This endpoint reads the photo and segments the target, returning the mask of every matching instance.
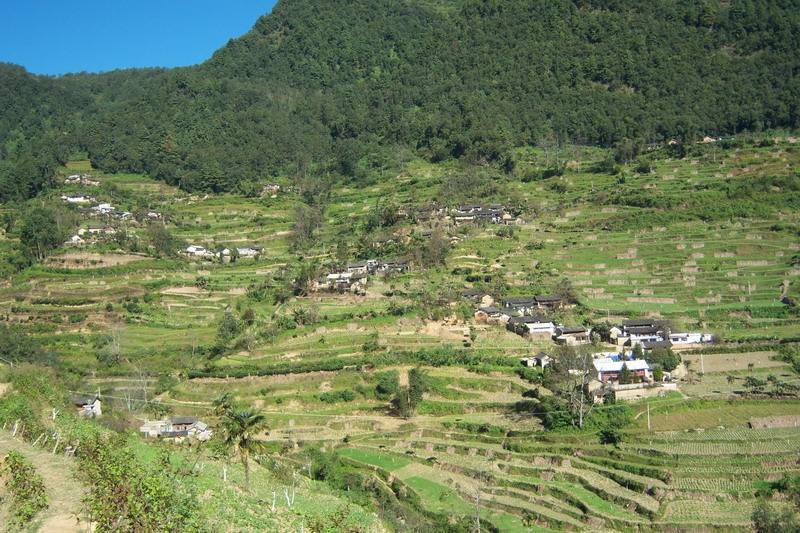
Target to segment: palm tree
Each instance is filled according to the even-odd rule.
[[[232,451],[232,455],[237,456],[244,466],[245,482],[245,489],[249,492],[250,480],[249,462],[251,455],[256,454],[263,448],[263,443],[256,439],[258,435],[267,429],[265,415],[261,412],[250,407],[240,408],[233,407],[224,411],[222,424],[224,445]]]
[[[726,378],[728,384],[732,384],[735,382],[736,378],[736,377],[731,374],[728,374]]]

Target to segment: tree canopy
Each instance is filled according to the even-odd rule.
[[[0,199],[32,195],[46,185],[54,167],[74,149],[87,152],[95,166],[106,171],[146,172],[189,190],[216,191],[233,190],[275,174],[360,176],[364,168],[382,168],[404,148],[431,159],[462,158],[474,163],[504,163],[508,149],[517,145],[575,143],[617,146],[620,159],[633,158],[636,143],[800,125],[800,5],[795,1],[762,0],[637,2],[633,0],[352,0],[332,3],[315,0],[282,0],[245,35],[231,41],[204,64],[189,68],[125,70],[99,75],[80,74],[57,78],[31,76],[18,67],[0,64]]]

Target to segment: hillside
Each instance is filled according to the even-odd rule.
[[[800,5],[797,1],[467,0],[282,0],[248,32],[196,67],[42,77],[0,64],[0,342],[0,526],[35,531],[268,531],[442,533],[560,531],[796,531],[800,522],[800,139]]]
[[[473,162],[504,163],[512,147],[524,145],[596,144],[610,147],[626,138],[645,143],[674,138],[690,140],[707,135],[799,125],[797,61],[800,20],[794,2],[710,1],[700,6],[675,0],[644,5],[635,1],[492,1],[434,2],[381,0],[322,3],[309,0],[283,0],[246,35],[232,41],[201,66],[164,71],[123,71],[101,75],[28,80],[49,89],[2,110],[2,121],[15,124],[19,116],[30,116],[34,130],[52,132],[59,122],[76,135],[68,140],[72,147],[87,150],[95,166],[106,171],[145,172],[188,190],[228,191],[277,173],[329,172],[351,177],[362,167],[396,160],[402,147],[433,161],[457,157]],[[4,181],[11,181],[18,155],[4,147]],[[0,70],[0,87],[20,77],[15,69]],[[11,195],[30,193],[11,189]]]
[[[254,471],[254,494],[241,497],[241,471],[231,466],[231,483],[220,482],[224,467],[214,446],[176,447],[167,440],[131,438],[131,446],[152,461],[160,450],[196,455],[205,470],[185,481],[207,503],[198,515],[212,527],[230,513],[244,531],[260,523],[304,525],[335,523],[345,511],[355,531],[468,531],[478,513],[484,527],[507,531],[550,529],[670,530],[703,527],[748,531],[761,497],[785,476],[797,476],[798,431],[792,424],[800,407],[798,339],[798,139],[790,133],[774,132],[686,146],[683,159],[668,146],[652,149],[635,162],[615,164],[612,150],[581,147],[516,149],[511,176],[489,168],[411,158],[398,170],[372,169],[366,186],[338,180],[310,197],[285,176],[259,194],[191,194],[142,174],[105,173],[76,158],[58,170],[58,185],[25,209],[44,204],[81,239],[52,248],[45,259],[25,267],[22,230],[29,215],[23,209],[1,241],[6,282],[0,289],[0,358],[49,365],[72,391],[102,393],[104,414],[98,423],[116,430],[136,430],[142,422],[160,416],[193,415],[224,431],[214,402],[225,393],[264,412],[270,429],[259,436],[267,448]],[[575,348],[558,346],[549,335],[522,335],[475,313],[484,304],[464,297],[467,293],[492,298],[498,307],[517,296],[560,294],[575,305],[543,312],[554,323],[603,331],[632,319],[670,322],[672,331],[703,332],[714,336],[714,344],[675,345],[670,389],[654,389],[654,397],[593,406],[582,428],[565,396],[558,372],[522,366],[521,359],[546,353],[561,365],[575,355],[629,351],[604,335]],[[370,272],[362,290],[329,290],[319,281],[362,260],[408,264],[407,272]],[[455,221],[459,214],[434,202],[504,204],[514,223]],[[271,490],[282,491],[292,474],[298,478],[298,508],[280,503],[277,516],[270,512]],[[409,414],[397,402],[404,388],[422,380],[425,389]],[[0,397],[0,420],[10,425],[18,415]],[[623,434],[616,446],[597,439],[609,427]],[[94,183],[63,183],[74,173],[89,173]],[[95,199],[88,205],[70,205],[64,199],[87,195]],[[91,208],[108,203],[115,209],[102,215]],[[189,245],[207,250],[197,255],[185,253]],[[774,509],[787,509],[784,499],[774,498]],[[224,256],[224,250],[241,249],[240,257]],[[304,218],[319,210],[315,224]]]

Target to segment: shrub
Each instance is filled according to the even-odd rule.
[[[322,393],[318,396],[321,402],[328,403],[349,402],[354,400],[356,396],[354,392],[345,388],[344,390],[333,391]]]
[[[34,467],[26,458],[17,452],[11,451],[4,459],[2,471],[6,478],[5,485],[12,497],[11,508],[11,517],[8,525],[14,526],[10,529],[22,528],[31,521],[38,512],[48,507],[47,497],[43,480]]]

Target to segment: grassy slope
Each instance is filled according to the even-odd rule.
[[[528,182],[499,177],[497,200],[512,198],[527,208],[513,239],[497,237],[495,227],[459,229],[464,237],[449,254],[446,267],[373,282],[366,298],[318,294],[279,306],[248,300],[242,290],[294,260],[286,239],[296,198],[291,194],[251,199],[231,195],[193,197],[139,175],[104,176],[98,196],[124,208],[146,205],[168,214],[170,230],[183,241],[209,246],[254,244],[265,247],[262,259],[226,265],[148,258],[112,268],[97,262],[66,270],[37,266],[14,276],[0,290],[0,309],[14,321],[37,325],[39,334],[73,368],[100,373],[86,385],[119,396],[138,389],[138,382],[119,380],[117,374],[144,367],[155,373],[205,365],[198,348],[211,343],[224,308],[253,308],[259,322],[297,307],[316,307],[319,323],[280,333],[270,342],[260,339],[249,349],[236,350],[213,364],[221,368],[357,357],[372,332],[378,332],[380,345],[400,350],[462,343],[463,333],[424,323],[415,312],[396,317],[386,313],[390,302],[413,303],[423,287],[464,286],[467,280],[455,268],[504,279],[516,294],[548,292],[563,275],[573,282],[585,307],[559,317],[564,322],[654,314],[670,318],[681,328],[712,331],[729,340],[796,336],[800,320],[777,301],[781,281],[791,280],[791,294],[797,296],[797,269],[789,263],[797,252],[798,211],[782,208],[764,217],[687,219],[700,208],[680,202],[670,210],[621,206],[602,201],[602,193],[647,191],[655,197],[692,199],[698,190],[715,190],[769,176],[789,176],[800,162],[798,147],[784,140],[774,146],[720,150],[684,160],[656,159],[654,173],[641,175],[626,169],[624,184],[615,176],[587,172],[607,154],[590,148],[559,156],[571,161],[564,176]],[[572,456],[561,444],[540,442],[537,455],[557,461],[541,465],[524,453],[503,458],[499,472],[495,455],[504,453],[497,438],[456,428],[461,421],[509,430],[538,431],[538,419],[507,413],[529,384],[508,373],[476,374],[457,367],[429,369],[436,382],[411,424],[386,415],[386,402],[373,396],[378,371],[397,369],[403,376],[409,365],[392,364],[367,373],[354,369],[232,380],[181,380],[161,397],[179,412],[204,414],[210,400],[226,390],[270,412],[271,441],[339,445],[346,436],[351,444],[341,450],[348,458],[393,472],[422,497],[427,510],[475,513],[469,486],[475,472],[490,471],[495,478],[483,488],[484,517],[505,530],[584,523],[625,527],[644,521],[687,527],[709,521],[729,527],[746,527],[756,480],[798,469],[784,459],[796,452],[796,433],[777,431],[786,445],[769,445],[771,438],[742,432],[750,417],[797,413],[797,402],[765,401],[711,402],[687,405],[683,399],[652,401],[651,423],[655,432],[722,427],[733,444],[697,443],[692,433],[679,433],[676,442],[652,442],[642,405],[619,464],[611,467],[573,460],[572,467],[561,463]],[[386,197],[417,206],[436,197],[440,179],[463,169],[411,160],[396,178],[364,187],[336,186],[317,245],[308,255],[327,257],[338,239],[349,236],[369,210]],[[332,512],[342,502],[318,485],[298,494],[298,509],[280,518],[262,516],[258,510],[280,484],[266,472],[257,473],[258,496],[251,499],[219,484],[219,465],[208,463],[198,481],[211,520],[233,515],[244,530],[263,520],[296,525],[300,511],[320,498]],[[681,387],[688,396],[727,398],[751,374],[764,380],[770,373],[796,383],[788,367],[771,360],[772,345],[746,353],[707,355],[705,377]],[[514,359],[550,344],[526,341],[497,327],[473,325],[476,352]],[[122,367],[106,367],[96,362],[109,348],[97,342],[110,328],[119,339]],[[522,148],[518,155],[518,173],[541,170],[554,153]],[[659,478],[643,479],[630,464],[677,472],[665,487]],[[321,392],[357,390],[354,402],[325,403]],[[566,445],[607,460],[591,438]],[[641,484],[660,486],[668,496],[652,499]],[[113,246],[100,245],[86,251],[107,258]],[[367,530],[371,519],[356,508],[351,514]],[[137,296],[140,312],[132,313],[121,305]],[[210,280],[206,290],[194,287],[199,275]],[[531,436],[511,440],[524,445],[538,442]],[[776,189],[760,197],[768,206],[770,194],[787,194]],[[695,502],[697,492],[708,493],[701,506]],[[693,370],[700,371],[698,356],[691,356]],[[451,467],[433,468],[426,458]],[[682,460],[659,456],[678,452]],[[78,295],[87,301],[66,304]]]

